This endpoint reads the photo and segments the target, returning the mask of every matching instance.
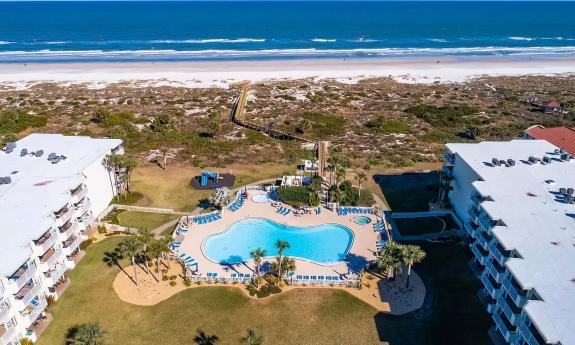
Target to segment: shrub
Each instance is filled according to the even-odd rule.
[[[258,292],[258,291],[254,284],[250,284],[246,286],[246,288],[250,296],[255,296]]]
[[[399,120],[391,119],[386,119],[382,116],[379,116],[370,120],[366,123],[366,127],[370,128],[377,132],[382,133],[403,133],[408,132],[410,128],[409,124],[403,122]]]
[[[186,287],[190,287],[192,284],[192,283],[191,279],[190,279],[186,277],[184,279],[184,284]]]
[[[107,232],[107,230],[105,226],[103,225],[98,225],[97,229],[99,234],[106,234]]]
[[[166,281],[170,279],[169,278],[168,275],[164,274],[163,276],[162,274],[162,281]]]
[[[169,282],[169,285],[172,286],[176,286],[177,284],[177,282],[173,280]]]
[[[308,205],[310,200],[310,192],[307,187],[301,186],[291,186],[287,187],[282,187],[277,190],[279,200],[289,205],[294,206],[299,206]]]
[[[431,105],[420,104],[406,109],[405,111],[416,116],[417,117],[422,119],[436,127],[442,127],[451,128],[456,125],[465,124],[476,124],[479,120],[473,118],[469,118],[470,115],[474,115],[478,111],[475,107],[471,107],[466,105],[458,106],[446,106],[438,107]]]

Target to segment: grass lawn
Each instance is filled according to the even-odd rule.
[[[429,257],[418,268],[428,283],[429,296],[423,309],[400,317],[377,315],[374,309],[343,291],[322,289],[295,290],[263,301],[251,300],[233,287],[199,288],[184,291],[156,306],[142,307],[128,304],[119,300],[112,289],[112,282],[118,271],[115,267],[110,268],[102,262],[104,252],[112,250],[122,238],[109,238],[88,248],[87,254],[75,270],[70,273],[71,285],[58,302],[49,309],[55,318],[39,340],[38,345],[64,345],[66,330],[77,323],[98,321],[106,332],[109,345],[144,344],[191,344],[197,327],[222,339],[218,344],[238,344],[239,337],[250,327],[267,337],[267,344],[336,344],[379,344],[408,345],[412,344],[471,345],[488,344],[487,331],[489,319],[475,294],[479,286],[466,264],[466,252],[463,246],[452,244],[424,244]]]
[[[143,206],[166,208],[172,208],[176,210],[191,211],[197,207],[200,201],[208,197],[213,193],[210,191],[199,191],[192,188],[190,182],[193,177],[201,173],[201,168],[189,167],[169,166],[165,171],[154,164],[142,164],[134,170],[132,178],[132,190],[144,196],[135,204]],[[235,186],[239,186],[265,179],[281,176],[283,172],[289,170],[289,166],[274,164],[258,165],[236,165],[225,168],[211,169],[206,170],[218,171],[224,173],[230,172],[236,176]]]
[[[117,215],[118,220],[120,225],[133,228],[142,229],[152,230],[170,221],[179,217],[179,216],[171,214],[154,213],[133,211],[126,211]]]

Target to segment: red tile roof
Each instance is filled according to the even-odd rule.
[[[528,135],[536,139],[546,140],[552,144],[556,146],[569,152],[570,154],[575,155],[575,129],[566,127],[557,127],[547,128],[540,126],[534,126],[527,129],[526,131]]]

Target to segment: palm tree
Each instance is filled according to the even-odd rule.
[[[20,340],[20,345],[33,345],[34,343],[30,338],[26,337],[25,337],[21,339]]]
[[[143,255],[143,256],[145,263],[146,272],[149,274],[148,257],[148,251],[150,243],[154,240],[154,234],[148,229],[139,229],[138,232],[138,238],[139,238],[142,245]]]
[[[357,171],[356,174],[355,178],[358,183],[359,191],[359,196],[361,196],[361,189],[362,183],[366,181],[367,177],[366,173],[362,171]]]
[[[262,258],[266,256],[267,252],[264,250],[260,248],[256,248],[250,252],[250,256],[253,258],[255,266],[256,276],[256,287],[260,288],[259,287],[260,269],[261,261],[262,263]]]
[[[123,271],[123,269],[120,264],[120,260],[124,258],[119,248],[115,248],[113,251],[108,251],[104,253],[104,257],[103,260],[109,267],[116,266],[122,271]]]
[[[103,159],[102,163],[113,175],[113,182],[111,177],[110,178],[113,190],[116,194],[117,201],[119,200],[120,188],[120,184],[118,178],[118,174],[120,170],[121,156],[116,154],[108,154]]]
[[[125,173],[126,190],[130,193],[131,193],[131,175],[133,171],[136,167],[137,166],[137,162],[134,158],[126,156],[122,156],[120,167],[122,168]]]
[[[198,345],[212,345],[216,344],[219,339],[216,335],[207,335],[203,330],[197,329],[196,331],[196,335],[193,339],[194,343]]]
[[[142,247],[142,244],[140,239],[136,237],[127,237],[119,243],[118,247],[120,252],[124,255],[130,256],[132,265],[134,272],[134,279],[137,287],[139,287],[139,283],[137,275],[136,257],[140,254],[140,251]]]
[[[240,341],[242,344],[255,345],[263,345],[265,341],[265,337],[263,336],[257,335],[257,333],[252,329],[247,329],[246,333],[241,339],[240,337]]]
[[[149,246],[149,253],[156,261],[157,279],[159,283],[160,280],[160,264],[161,258],[165,252],[169,251],[169,248],[167,242],[163,239],[159,239],[151,242]]]
[[[400,272],[401,268],[403,254],[402,251],[402,246],[394,241],[390,241],[383,248],[378,255],[377,260],[377,265],[379,269],[385,271],[388,278],[394,277],[396,272]]]
[[[425,251],[416,245],[402,245],[403,262],[408,268],[408,272],[407,276],[406,287],[409,287],[409,283],[411,271],[412,266],[416,263],[423,261],[426,256]]]
[[[280,263],[278,266],[278,273],[279,279],[281,282],[282,276],[282,268],[281,266],[283,254],[284,250],[289,249],[290,245],[288,241],[282,240],[277,240],[276,245],[277,250],[278,248],[278,263]]]
[[[346,174],[345,169],[344,171],[342,167],[341,169],[338,169],[335,174],[336,184],[337,187],[339,187],[342,181],[343,182],[345,180]]]
[[[66,340],[67,345],[104,345],[104,340],[103,340],[105,333],[100,327],[98,323],[88,323],[74,326],[69,332],[67,342]]]

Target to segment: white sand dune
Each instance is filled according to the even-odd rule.
[[[254,82],[283,79],[328,78],[350,83],[369,77],[390,77],[400,82],[411,83],[460,82],[480,76],[554,75],[575,73],[575,58],[549,59],[503,59],[484,58],[480,59],[387,60],[365,59],[349,59],[246,61],[178,62],[124,62],[6,64],[0,64],[0,86],[14,87],[22,89],[44,82],[54,82],[66,85],[73,84],[86,84],[94,88],[103,87],[113,83],[127,82],[140,87],[165,85],[187,87],[226,87],[235,82],[247,80]]]

